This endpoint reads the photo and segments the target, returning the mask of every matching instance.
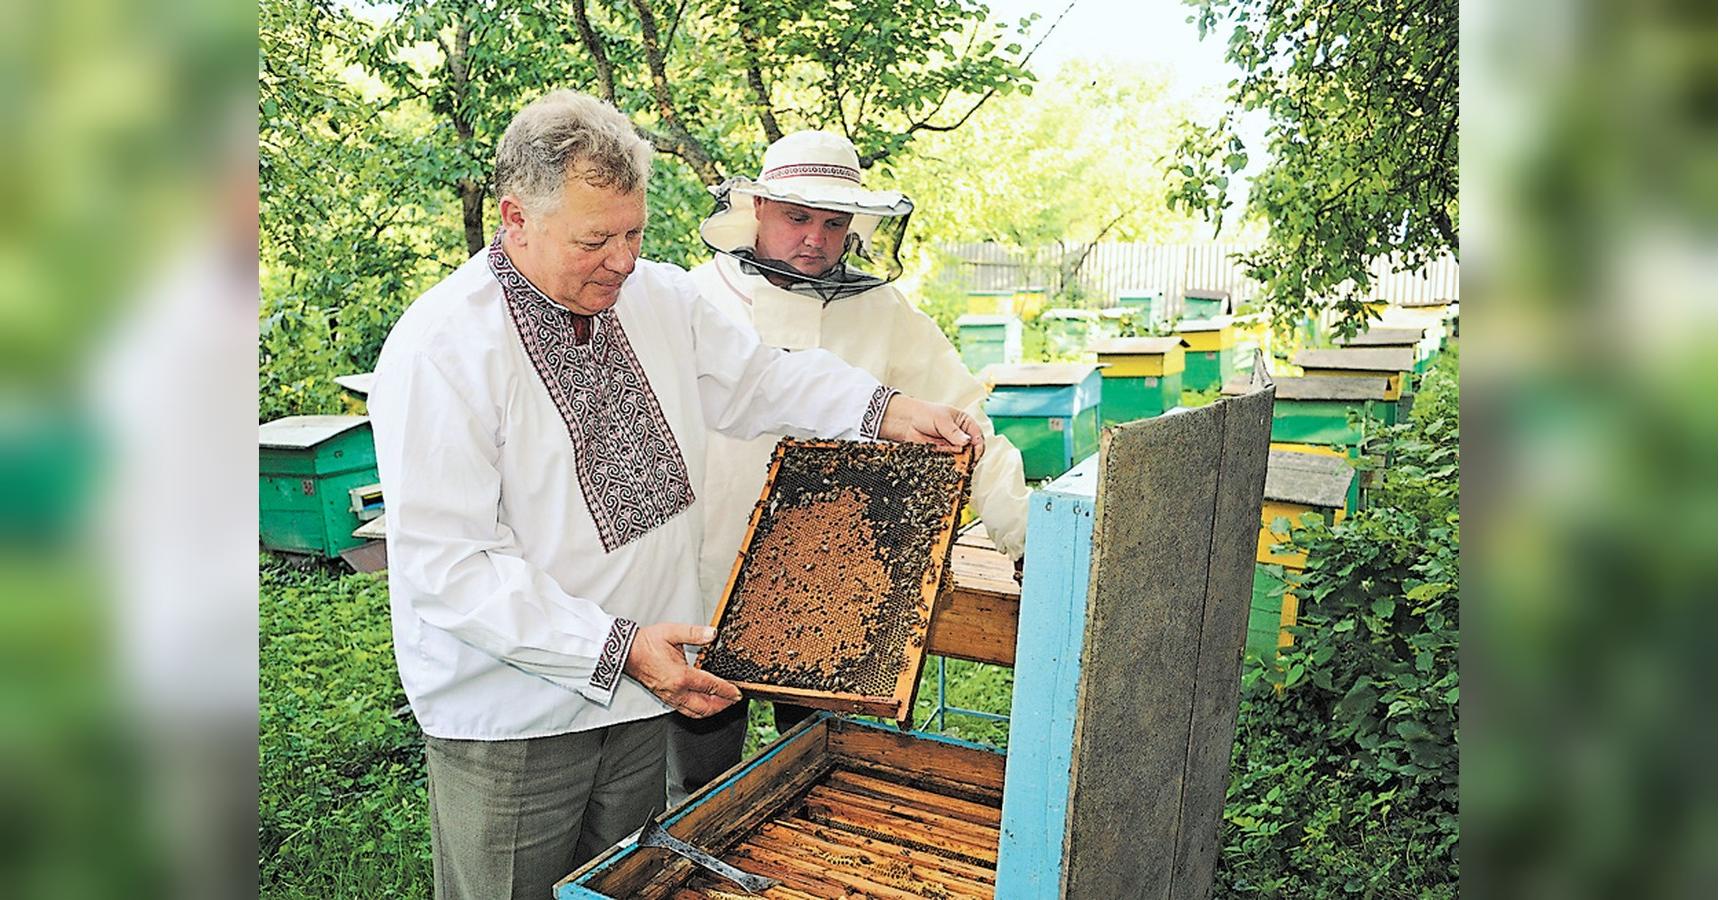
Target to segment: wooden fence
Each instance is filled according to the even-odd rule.
[[[1238,307],[1258,297],[1258,287],[1246,277],[1233,255],[1251,250],[1256,245],[1215,243],[1171,245],[1112,243],[1095,246],[1077,276],[1087,307],[1113,306],[1120,291],[1155,290],[1164,293],[1171,311],[1178,310],[1183,291],[1190,289],[1229,290]],[[992,243],[938,243],[935,248],[948,262],[937,271],[939,283],[977,292],[1040,288],[1053,295],[1063,290],[1060,261],[1082,251],[1082,245],[1049,244],[1018,251]],[[1392,273],[1389,259],[1381,259],[1373,266],[1373,298],[1398,303],[1459,298],[1459,268],[1456,259],[1446,256],[1418,272]]]

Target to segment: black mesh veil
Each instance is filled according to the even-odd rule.
[[[712,237],[711,229],[700,227],[701,238],[713,252],[736,260],[745,273],[768,276],[785,290],[817,297],[826,303],[859,294],[896,280],[902,273],[900,255],[912,204],[902,200],[907,211],[898,215],[878,215],[876,210],[838,203],[817,203],[817,209],[850,212],[854,215],[842,257],[830,271],[817,276],[809,276],[795,269],[785,261],[759,257],[750,243],[726,235]],[[735,196],[732,181],[713,187],[714,208],[706,223],[742,221],[751,211],[732,207],[736,199],[744,201],[750,194]]]

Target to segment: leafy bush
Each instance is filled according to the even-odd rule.
[[[1454,357],[1447,357],[1429,373],[1409,420],[1388,430],[1372,454],[1391,454],[1367,508],[1334,527],[1308,515],[1294,542],[1309,552],[1309,564],[1294,590],[1303,602],[1295,642],[1277,661],[1254,664],[1246,673],[1225,818],[1218,892],[1223,895],[1449,897],[1457,894],[1458,554],[1459,549],[1457,392]]]

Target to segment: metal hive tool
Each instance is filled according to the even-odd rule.
[[[947,575],[954,530],[968,487],[973,454],[912,443],[782,440],[775,450],[766,484],[715,615],[716,639],[699,654],[698,666],[735,683],[751,696],[827,709],[909,720],[933,605]]]

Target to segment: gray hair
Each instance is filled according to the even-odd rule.
[[[537,99],[518,112],[505,131],[497,147],[494,186],[497,199],[510,194],[518,198],[528,211],[541,215],[559,205],[566,178],[578,177],[593,186],[628,193],[643,189],[648,180],[652,155],[651,145],[636,134],[631,122],[613,107],[596,98],[570,90],[557,90]]]

